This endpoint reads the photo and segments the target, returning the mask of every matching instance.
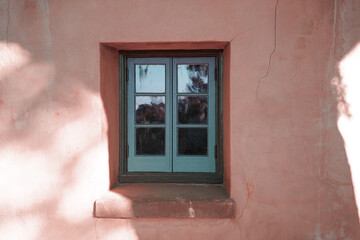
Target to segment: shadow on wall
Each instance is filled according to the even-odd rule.
[[[0,4],[0,12],[4,13],[0,19],[1,30],[0,35],[0,207],[0,239],[98,239],[96,221],[92,218],[93,202],[107,192],[109,184],[107,133],[107,121],[100,94],[98,73],[99,49],[90,49],[84,42],[79,46],[65,36],[53,38],[55,34],[50,32],[49,4],[45,0],[40,2],[32,1],[9,1]],[[131,233],[132,226],[128,224],[118,228]],[[138,240],[136,234],[132,234],[130,240]]]
[[[76,239],[80,238],[89,239],[95,238],[94,219],[92,219],[92,203],[108,189],[108,168],[106,160],[101,162],[107,155],[106,137],[101,132],[106,132],[105,119],[99,94],[86,87],[87,83],[80,80],[85,78],[80,78],[61,72],[62,67],[52,59],[42,56],[42,52],[31,52],[19,44],[12,42],[0,42],[0,177],[0,206],[2,210],[0,214],[0,239]]]
[[[11,33],[5,41],[0,41],[0,177],[0,209],[0,239],[96,239],[92,209],[94,200],[100,197],[108,188],[108,178],[106,124],[105,115],[96,82],[89,81],[89,75],[83,72],[72,72],[62,60],[69,58],[66,52],[52,52],[53,48],[39,33],[36,46],[26,43],[22,44],[11,41],[13,36],[21,33]],[[72,61],[76,58],[81,61],[82,56],[71,55]],[[33,25],[35,21],[43,23],[44,19],[31,19]],[[14,21],[26,21],[19,16]],[[58,56],[62,61],[56,61]],[[98,55],[96,49],[94,55]]]
[[[13,1],[9,0],[0,4],[0,25],[4,27],[0,33],[0,206],[0,239],[97,239],[96,220],[92,218],[93,202],[107,192],[109,183],[107,133],[107,122],[100,95],[98,66],[99,62],[99,48],[92,49],[83,42],[79,45],[72,40],[72,36],[50,34],[50,15],[48,1]],[[118,228],[130,233],[132,228],[130,224]],[[128,234],[128,239],[138,240],[136,234]]]
[[[360,41],[342,60],[339,65],[339,70],[340,76],[333,78],[333,84],[338,94],[338,106],[339,115],[337,124],[345,143],[345,149],[347,154],[350,167],[356,200],[358,208],[358,215],[360,219],[360,160],[359,162],[360,150],[359,146],[360,138],[360,81],[359,83],[360,75],[360,70],[358,66],[360,61]]]
[[[323,238],[338,239],[348,237],[352,239],[360,238],[360,223],[359,225],[360,214],[359,209],[360,205],[360,166],[359,162],[360,152],[359,144],[360,140],[360,97],[359,99],[360,86],[359,82],[360,76],[359,64],[360,60],[360,45],[359,30],[355,28],[352,24],[346,24],[352,22],[352,16],[358,16],[360,5],[356,6],[351,1],[340,2],[334,1],[334,23],[332,31],[332,39],[329,60],[329,65],[327,69],[327,79],[322,90],[322,114],[323,116],[322,127],[328,131],[323,131],[322,136],[323,146],[322,145],[323,159],[321,159],[322,168],[319,174],[321,182],[321,188],[325,202],[324,210],[329,209],[322,212],[325,222],[320,225],[327,225],[326,229],[321,229]],[[340,232],[332,231],[339,228]]]
[[[333,44],[335,45],[333,60],[333,72],[330,77],[331,81],[331,90],[336,96],[337,119],[336,120],[337,126],[344,141],[344,146],[346,153],[351,174],[351,178],[355,196],[355,201],[358,209],[358,219],[360,219],[360,152],[359,144],[360,140],[360,82],[360,70],[359,66],[360,60],[360,37],[359,23],[349,24],[345,24],[352,22],[352,16],[359,16],[360,4],[347,1],[337,3],[338,10],[337,15],[338,21],[336,26],[336,30],[339,34],[337,35]]]
[[[270,139],[265,136],[262,141],[252,141],[253,135],[249,134],[248,146],[257,146],[244,162],[246,181],[250,181],[254,188],[251,193],[240,220],[244,239],[264,239],[275,233],[278,239],[290,239],[295,238],[320,240],[327,239],[360,239],[360,229],[358,209],[355,196],[359,199],[360,191],[359,186],[360,168],[356,167],[360,154],[358,145],[360,122],[353,117],[360,114],[359,101],[351,96],[359,95],[359,70],[352,74],[347,68],[348,78],[344,75],[344,65],[352,65],[352,71],[356,69],[352,63],[359,62],[359,52],[357,47],[360,40],[359,30],[352,25],[359,14],[360,6],[354,7],[351,3],[322,1],[322,9],[334,11],[334,17],[320,13],[322,23],[315,27],[325,32],[316,35],[317,39],[312,38],[315,53],[307,55],[305,50],[307,39],[298,37],[301,33],[301,25],[296,25],[300,30],[294,30],[298,39],[303,41],[302,52],[292,52],[278,43],[283,43],[284,39],[276,38],[268,64],[270,71],[258,80],[256,102],[252,113],[254,117],[250,116],[250,131],[256,132],[260,135],[267,131],[276,133]],[[282,28],[283,21],[279,23],[275,33],[281,33],[290,41],[296,38]],[[351,135],[346,137],[341,126],[342,119],[353,123],[346,128]],[[279,4],[277,18],[280,19],[287,13],[281,12],[283,5]],[[247,173],[249,166],[256,168],[258,171],[254,173]],[[296,66],[289,64],[296,56],[298,61]],[[282,230],[278,230],[275,226],[282,225]],[[255,129],[258,125],[266,127]],[[291,75],[289,69],[295,70]],[[280,61],[288,57],[288,61]],[[284,100],[291,104],[283,104]],[[309,66],[308,62],[316,64]],[[300,183],[299,177],[304,178]]]
[[[354,49],[346,51],[339,60],[334,56],[330,56],[330,65],[326,83],[323,87],[322,92],[322,117],[321,150],[322,156],[319,170],[321,199],[322,205],[319,214],[321,219],[314,232],[314,236],[320,239],[336,239],[350,237],[349,239],[356,239],[360,237],[359,210],[360,181],[359,180],[360,174],[358,160],[360,152],[358,152],[359,134],[360,121],[357,120],[357,115],[360,115],[359,101],[349,96],[350,90],[360,92],[359,85],[353,81],[354,75],[344,77],[344,73],[349,71],[343,69],[344,61],[347,62],[347,55],[354,55]],[[332,45],[332,51],[338,51]],[[359,43],[354,42],[354,47]],[[356,54],[360,54],[358,50]]]

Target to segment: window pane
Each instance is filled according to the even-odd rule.
[[[207,128],[178,128],[178,154],[181,155],[207,155]]]
[[[136,71],[136,93],[164,93],[165,91],[165,65],[135,65]]]
[[[207,119],[208,103],[207,97],[193,97],[179,96],[178,99],[178,122],[183,124],[186,123],[207,123]]]
[[[136,154],[139,155],[164,155],[165,153],[165,128],[146,128],[140,127],[142,128],[136,128]]]
[[[137,96],[135,97],[136,107],[136,123],[145,124],[158,124],[165,123],[165,96]]]
[[[188,65],[178,64],[177,67],[178,90],[179,93],[206,93],[208,89],[208,65],[206,64],[192,65]]]

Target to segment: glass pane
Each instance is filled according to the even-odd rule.
[[[206,64],[192,65],[185,65],[179,64],[177,66],[178,92],[181,93],[206,93],[208,89],[208,65]]]
[[[207,128],[178,128],[178,154],[181,155],[207,155]]]
[[[164,155],[165,153],[165,128],[146,128],[140,127],[142,128],[136,128],[136,154],[139,155]]]
[[[178,122],[183,124],[184,123],[207,123],[207,118],[208,104],[207,97],[195,97],[193,96],[189,97],[183,96],[179,96],[178,99]]]
[[[165,91],[165,65],[135,65],[136,71],[136,93],[164,93]]]
[[[156,124],[165,123],[165,96],[136,96],[135,99],[136,105],[136,123],[145,124]]]

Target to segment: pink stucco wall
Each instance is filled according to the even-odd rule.
[[[360,2],[355,0],[268,0],[234,1],[196,0],[169,1],[155,0],[89,1],[2,0],[0,7],[0,239],[127,239],[131,240],[156,239],[234,239],[249,240],[272,239],[355,240],[360,238],[358,208],[360,192],[358,143],[360,134],[359,80]],[[116,140],[117,134],[108,130],[118,128],[118,123],[109,121],[109,115],[117,114],[117,106],[110,107],[109,101],[117,96],[108,89],[117,89],[117,84],[105,87],[101,74],[112,74],[110,65],[101,65],[100,58],[106,62],[115,59],[111,49],[99,44],[111,42],[121,47],[122,43],[157,42],[180,43],[202,42],[227,42],[224,63],[224,114],[225,183],[238,208],[235,220],[205,219],[201,220],[149,219],[93,219],[93,202],[108,191],[110,183],[116,181],[116,171],[109,160],[116,158]]]

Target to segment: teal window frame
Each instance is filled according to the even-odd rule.
[[[179,52],[163,53],[156,52],[156,56],[146,53],[144,54],[123,52],[119,54],[120,70],[120,160],[119,182],[181,182],[222,183],[222,148],[221,144],[222,140],[222,85],[221,81],[222,65],[222,55],[220,51],[200,52],[189,51],[184,57],[184,50]],[[177,73],[176,69],[178,64],[209,64],[209,76],[208,93],[204,94],[208,96],[208,123],[203,125],[201,124],[191,124],[182,125],[177,122],[177,96],[198,96],[203,94],[195,93],[177,93]],[[165,103],[166,109],[165,120],[165,124],[160,124],[151,125],[151,127],[165,127],[165,131],[166,143],[164,156],[139,156],[135,154],[135,128],[140,126],[135,121],[135,102],[134,100],[136,95],[165,95]],[[135,64],[148,64],[148,65],[159,64],[165,65],[165,94],[151,93],[135,93]],[[177,127],[207,127],[208,135],[207,156],[189,155],[178,156],[177,141]]]

